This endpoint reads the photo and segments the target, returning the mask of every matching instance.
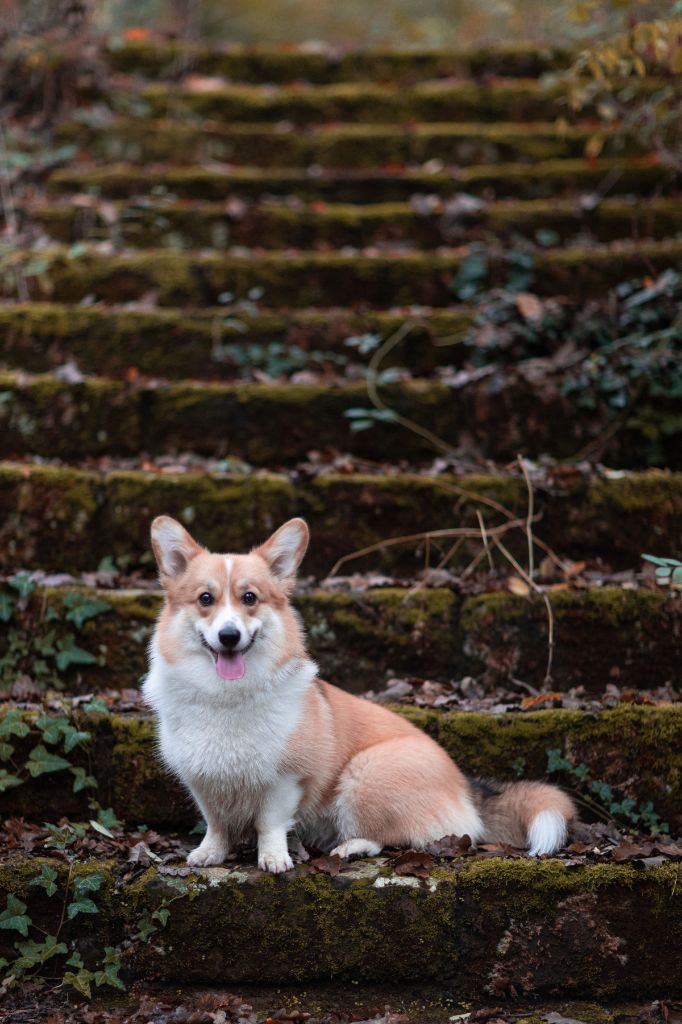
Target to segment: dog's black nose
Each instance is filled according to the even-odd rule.
[[[218,635],[221,645],[225,648],[232,649],[237,645],[241,638],[240,630],[235,627],[231,626],[221,630]]]

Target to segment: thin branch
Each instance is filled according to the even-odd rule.
[[[480,530],[471,528],[453,528],[428,531],[386,539],[372,544],[343,556],[337,561],[329,572],[328,577],[336,575],[341,566],[347,562],[382,549],[402,544],[413,543],[433,539],[456,537],[476,539],[480,537]],[[525,519],[519,519],[488,529],[488,538],[502,535],[512,529],[525,526]]]
[[[528,547],[528,572],[531,579],[534,577],[534,560],[533,537],[532,525],[534,512],[534,493],[527,466],[521,454],[516,457],[522,471],[526,484],[528,497],[526,527],[526,531]]]
[[[481,512],[477,508],[476,513],[478,520],[485,552],[487,556],[490,570],[494,571],[494,565],[491,554],[484,522]]]
[[[551,674],[555,642],[554,617],[552,607],[546,592],[542,590],[520,565],[514,557],[502,543],[496,535],[493,539],[495,544],[532,590],[542,598],[546,608],[548,623],[548,652],[546,668],[543,686],[548,687],[552,680]]]
[[[384,358],[394,348],[413,330],[417,327],[429,327],[425,320],[418,319],[412,319],[407,321],[376,350],[368,365],[366,385],[369,398],[372,404],[378,411],[390,413],[394,422],[399,424],[421,437],[443,454],[454,455],[455,449],[432,432],[414,421],[398,413],[381,398],[378,391],[378,373],[379,367]]]

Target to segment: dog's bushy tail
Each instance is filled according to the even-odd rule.
[[[500,783],[488,780],[470,779],[472,797],[484,825],[484,837],[479,841],[527,848],[531,856],[555,853],[566,844],[569,824],[576,818],[576,809],[571,799],[560,789],[554,785],[537,782]]]

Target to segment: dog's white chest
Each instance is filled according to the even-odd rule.
[[[277,776],[277,767],[281,760],[287,737],[278,718],[267,711],[257,717],[233,708],[228,711],[218,711],[214,708],[201,708],[193,711],[190,722],[186,712],[178,714],[170,710],[160,715],[160,737],[162,752],[169,765],[188,783],[202,783],[228,790],[245,786],[250,789],[271,785]]]
[[[256,679],[235,689],[223,702],[212,694],[204,696],[195,688],[190,699],[177,669],[157,659],[145,684],[145,695],[158,714],[161,752],[166,763],[190,788],[220,794],[225,798],[246,791],[252,794],[271,786],[278,779],[278,769],[291,737],[301,720],[306,692],[317,667],[308,662],[299,672],[273,676],[272,683],[267,685]]]

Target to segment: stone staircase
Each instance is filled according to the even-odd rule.
[[[588,820],[611,814],[640,833],[682,830],[682,724],[678,672],[682,615],[678,595],[644,578],[640,555],[676,556],[680,548],[682,499],[680,395],[665,381],[680,353],[680,335],[661,281],[673,281],[682,261],[681,207],[676,177],[614,128],[592,156],[593,111],[578,119],[541,76],[570,62],[565,52],[511,48],[467,54],[224,49],[143,42],[104,51],[107,85],[88,83],[54,129],[55,142],[74,147],[71,161],[16,198],[23,246],[3,251],[0,318],[0,621],[0,789],[5,823],[0,870],[0,950],[5,974],[24,981],[39,969],[77,989],[134,982],[274,986],[374,983],[395,992],[400,982],[462,1001],[658,998],[682,995],[680,846],[667,837],[630,841],[597,824],[560,857],[533,863],[512,850],[436,850],[411,860],[398,852],[346,865],[303,852],[293,873],[276,879],[258,872],[249,858],[194,873],[182,865],[197,812],[155,759],[153,724],[135,696],[159,602],[148,538],[151,517],[171,513],[217,550],[245,550],[293,514],[306,516],[313,538],[296,601],[324,676],[355,692],[379,691],[442,743],[466,772],[508,779],[552,777],[577,790]],[[671,362],[640,361],[635,390],[623,405],[591,391],[596,373],[607,377],[625,336],[664,329]],[[515,304],[527,347],[489,350],[470,340],[502,293]],[[565,352],[564,327],[591,303],[601,310],[603,337]],[[485,573],[487,542],[497,536],[508,551]],[[615,331],[613,309],[652,311]],[[380,403],[372,407],[367,382],[379,386]],[[374,357],[401,330],[379,367]],[[530,534],[536,571],[527,577]]]

